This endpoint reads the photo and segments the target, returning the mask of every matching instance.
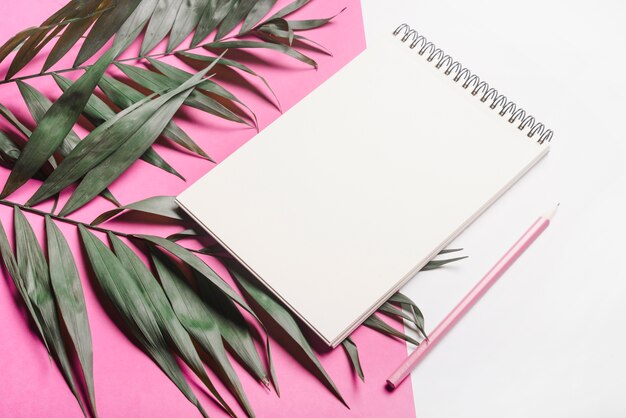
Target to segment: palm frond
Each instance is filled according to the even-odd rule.
[[[16,256],[0,222],[0,255],[48,351],[55,360],[84,414],[96,415],[90,330],[80,277],[71,250],[54,220],[78,225],[82,244],[95,281],[125,323],[120,325],[200,412],[208,416],[177,364],[178,358],[188,365],[227,414],[235,415],[206,373],[201,355],[209,357],[211,367],[248,416],[255,415],[227,352],[258,382],[279,390],[271,356],[267,323],[292,342],[290,350],[341,402],[346,403],[292,314],[240,266],[224,258],[224,249],[217,244],[193,251],[175,241],[207,236],[190,228],[164,238],[146,235],[132,236],[97,226],[127,211],[188,223],[171,196],[155,196],[121,206],[107,188],[138,159],[183,178],[152,146],[158,140],[173,142],[184,151],[214,161],[173,119],[180,107],[188,106],[236,124],[258,127],[255,112],[210,74],[215,65],[256,77],[269,89],[280,110],[280,103],[264,76],[233,58],[223,58],[225,50],[265,50],[287,56],[316,69],[317,62],[302,50],[330,52],[301,33],[327,25],[334,17],[295,20],[288,17],[310,2],[297,0],[275,11],[277,0],[71,0],[39,26],[21,31],[0,47],[0,63],[14,53],[3,84],[15,82],[33,121],[24,121],[0,103],[0,115],[13,127],[0,133],[0,163],[11,170],[0,199],[9,196],[33,177],[43,182],[22,209],[45,217],[46,252],[19,208],[15,207]],[[399,293],[382,306],[378,313],[411,323],[424,338],[423,316],[415,304]],[[100,215],[89,226],[66,217],[92,200],[99,194],[119,206]],[[54,101],[24,79],[50,75],[62,91]],[[196,254],[211,254],[223,261],[242,296]],[[365,325],[392,337],[420,343],[373,315]],[[356,344],[350,338],[342,343],[356,375],[365,380]],[[42,74],[19,76],[39,55],[44,56]],[[59,193],[77,184],[59,215],[53,215]],[[195,74],[183,70],[160,57],[169,54],[200,70]],[[49,72],[65,55],[78,50],[73,67]],[[118,59],[119,55],[139,38],[141,57]],[[50,213],[29,207],[54,196],[56,202]],[[265,351],[257,349],[255,320],[264,332]],[[80,117],[87,121],[87,135],[81,139],[74,129]],[[464,257],[434,260],[425,269],[437,268]],[[93,64],[84,66],[113,38],[115,42]],[[85,380],[86,403],[77,389],[77,377]],[[76,82],[59,74],[71,71],[82,71]],[[108,232],[109,246],[90,231]],[[79,363],[72,368],[70,356],[75,351]],[[113,78],[113,65],[124,75]],[[129,236],[131,242],[121,240],[118,236]]]
[[[41,26],[27,29],[19,33],[0,47],[0,63],[14,50],[18,51],[12,62],[7,75],[8,80],[23,68],[54,39],[59,38],[46,58],[42,71],[47,71],[75,46],[79,39],[85,37],[73,66],[77,68],[96,54],[114,36],[117,54],[129,47],[141,34],[144,29],[140,55],[145,56],[167,38],[166,54],[174,52],[193,33],[189,48],[196,48],[215,30],[214,42],[222,40],[239,26],[239,31],[232,36],[236,38],[258,38],[265,47],[283,52],[311,65],[314,61],[280,42],[284,31],[287,35],[289,47],[294,39],[307,40],[301,36],[295,37],[294,32],[314,29],[329,23],[336,15],[328,18],[287,21],[285,17],[306,5],[308,1],[297,0],[266,18],[277,0],[127,0],[123,1],[103,0],[73,0],[44,21]],[[280,39],[267,38],[268,33]]]
[[[76,351],[88,391],[91,411],[96,414],[92,364],[91,337],[85,309],[84,297],[74,262],[66,242],[58,230],[46,220],[46,228],[48,239],[49,264],[29,222],[19,209],[14,207],[15,238],[15,257],[11,249],[3,227],[0,222],[0,248],[5,265],[17,288],[51,355],[58,365],[71,391],[77,400],[84,414],[89,416],[79,393],[77,383],[73,373],[70,358],[71,351],[63,337],[63,327],[67,330],[73,345],[72,350]]]

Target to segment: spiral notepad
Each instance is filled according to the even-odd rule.
[[[368,49],[178,197],[179,204],[241,262],[287,306],[331,347],[337,345],[547,153],[552,131],[408,26],[403,24],[388,37]]]

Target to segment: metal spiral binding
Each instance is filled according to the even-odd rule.
[[[523,130],[528,128],[527,137],[532,138],[538,136],[537,142],[542,144],[551,140],[554,132],[547,128],[543,123],[539,122],[531,115],[527,115],[526,111],[519,107],[505,96],[500,94],[495,88],[489,86],[487,82],[483,81],[460,63],[430,42],[407,24],[402,24],[395,29],[394,36],[404,33],[400,39],[404,42],[413,39],[409,45],[411,49],[417,49],[419,55],[426,54],[428,62],[436,62],[435,66],[438,70],[445,66],[444,75],[453,75],[453,80],[457,83],[461,81],[464,89],[470,88],[471,94],[475,96],[480,94],[480,99],[483,103],[491,99],[490,109],[500,108],[499,115],[503,116],[509,115],[508,121],[513,124],[519,121],[518,129]]]

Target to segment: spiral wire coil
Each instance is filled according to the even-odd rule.
[[[523,130],[528,128],[527,137],[532,138],[537,135],[537,142],[542,144],[551,140],[554,133],[542,123],[537,121],[534,116],[527,114],[525,110],[519,107],[484,81],[446,53],[406,24],[402,24],[395,29],[392,35],[397,36],[403,33],[400,40],[405,43],[410,40],[409,48],[416,49],[419,55],[425,55],[428,62],[434,62],[437,69],[445,68],[444,74],[453,77],[454,82],[461,83],[462,88],[469,89],[472,95],[478,96],[482,102],[492,101],[489,105],[491,109],[499,109],[499,115],[504,117],[508,115],[508,121],[512,124],[519,122],[518,129]]]

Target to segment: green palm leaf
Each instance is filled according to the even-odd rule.
[[[113,9],[103,14],[94,25],[89,32],[79,51],[78,55],[74,63],[74,67],[79,66],[90,58],[108,42],[111,38],[122,26],[142,1],[143,0],[125,0],[123,1],[117,1]],[[124,45],[115,45],[114,48],[118,51],[115,55],[124,49]]]
[[[61,211],[62,216],[71,213],[84,205],[109,185],[145,152],[161,133],[169,121],[188,96],[192,93],[195,86],[201,82],[202,78],[211,67],[207,67],[173,90],[153,101],[147,103],[141,113],[148,113],[149,117],[140,119],[137,123],[136,131],[124,142],[98,165],[85,175],[72,195]]]
[[[197,90],[201,92],[211,94],[222,98],[240,105],[250,112],[254,120],[255,127],[257,124],[256,116],[253,111],[232,93],[212,80],[208,79],[198,85]],[[183,82],[192,76],[192,74],[177,68],[173,66],[158,60],[148,58],[148,61],[154,68],[167,77],[179,83]]]
[[[108,99],[121,109],[129,107],[144,99],[146,95],[123,83],[111,77],[105,75],[101,80],[99,84],[100,89],[104,92]],[[170,121],[164,129],[162,135],[183,147],[213,162],[215,161],[209,157],[174,121]]]
[[[140,55],[145,55],[155,47],[158,43],[162,41],[172,28],[177,14],[183,0],[159,0],[151,17],[142,43]]]
[[[19,268],[11,247],[2,222],[0,222],[0,251],[4,264],[18,291],[23,301],[26,306],[31,318],[35,324],[48,352],[50,352],[50,347],[43,329],[42,321],[36,313],[35,308],[29,297],[29,291],[33,286],[32,284],[27,282],[27,276],[23,276]]]
[[[45,221],[46,229],[50,279],[51,284],[59,309],[60,313],[76,352],[82,369],[92,410],[95,414],[96,406],[93,377],[92,341],[83,292],[77,268],[70,248],[58,227],[52,221],[47,215]]]
[[[229,414],[235,415],[216,389],[205,371],[199,356],[188,333],[179,321],[162,288],[149,270],[132,250],[113,234],[109,232],[108,236],[115,252],[122,265],[139,286],[141,292],[150,305],[149,307],[153,313],[161,331],[172,342],[180,356],[201,380],[221,405]]]
[[[114,151],[119,142],[128,137],[132,123],[128,121],[126,117],[139,108],[150,101],[153,97],[149,96],[142,101],[122,111],[95,129],[76,146],[72,151],[50,175],[42,185],[28,201],[26,205],[34,205],[55,194],[79,179]],[[109,129],[115,124],[119,136],[126,135],[119,138],[110,134]],[[124,121],[124,123],[117,122]]]
[[[159,0],[141,0],[140,4],[136,7],[116,32],[115,37],[114,46],[119,47],[123,50],[130,46],[143,30],[153,13]]]
[[[192,39],[191,46],[195,47],[209,35],[220,23],[229,12],[236,0],[209,0],[204,10]]]
[[[359,357],[358,350],[356,345],[350,337],[348,337],[342,341],[342,345],[348,356],[351,365],[353,369],[358,376],[361,380],[361,381],[365,382],[364,372],[363,372]]]
[[[99,17],[103,12],[112,8],[108,1],[92,0],[80,2],[75,10],[81,17],[78,21],[70,23],[64,31],[49,54],[44,64],[42,71],[46,71],[61,59],[77,42],[87,30]]]
[[[260,0],[255,2],[249,13],[246,17],[242,25],[239,33],[243,34],[251,30],[269,11],[272,7],[276,4],[277,0]]]
[[[80,224],[79,229],[83,244],[92,268],[100,286],[109,299],[124,319],[128,327],[140,345],[153,360],[179,389],[190,402],[195,405],[204,417],[209,417],[189,386],[169,349],[149,301],[137,282],[132,277],[119,260],[105,245],[84,227]]]
[[[214,285],[217,289],[252,315],[257,319],[255,313],[241,297],[218,275],[207,264],[194,254],[188,250],[174,242],[168,240],[164,238],[148,235],[137,235],[137,238],[141,239],[161,248],[167,252],[175,256],[181,260],[187,265],[195,270]]]
[[[81,113],[97,83],[108,66],[112,61],[116,53],[114,50],[109,50],[78,80],[51,106],[32,133],[29,140],[8,179],[0,196],[2,198],[14,192],[38,171],[46,161],[57,149],[71,130]]]
[[[183,0],[180,6],[169,37],[166,51],[170,53],[184,41],[193,31],[199,23],[205,9],[210,2],[206,0]]]
[[[315,68],[318,66],[317,62],[293,48],[286,45],[268,42],[264,42],[243,40],[238,40],[234,41],[218,41],[206,43],[201,46],[207,49],[268,49],[280,52],[309,65]]]
[[[17,49],[6,77],[11,78],[49,45],[42,69],[47,72],[84,37],[74,66],[84,63],[115,36],[113,44],[75,83],[57,74],[51,74],[64,93],[54,102],[30,85],[18,81],[18,87],[36,124],[32,133],[10,110],[0,104],[0,113],[22,135],[10,136],[0,131],[0,163],[13,168],[2,192],[2,198],[12,193],[33,177],[45,180],[27,204],[32,205],[57,194],[76,182],[80,183],[60,213],[62,217],[85,205],[99,193],[117,203],[106,187],[139,158],[182,178],[151,146],[161,136],[209,160],[209,156],[171,119],[183,103],[224,119],[256,126],[255,113],[227,89],[204,75],[217,63],[259,78],[276,97],[264,78],[238,61],[174,51],[190,35],[194,47],[214,32],[214,41],[202,45],[207,49],[268,49],[283,53],[316,68],[316,62],[293,47],[294,40],[315,43],[293,32],[318,28],[333,18],[286,21],[285,17],[309,2],[297,0],[263,20],[277,0],[72,0],[38,27],[24,30],[0,47],[0,62]],[[176,353],[197,375],[228,414],[235,415],[211,383],[197,350],[202,349],[211,360],[210,365],[249,416],[255,416],[226,351],[266,386],[271,380],[279,393],[266,334],[267,365],[263,364],[248,322],[239,309],[243,308],[265,329],[257,314],[270,317],[296,345],[294,352],[337,398],[346,404],[291,314],[251,278],[229,264],[229,270],[246,298],[242,297],[191,251],[173,242],[178,239],[205,235],[189,229],[167,237],[138,236],[151,252],[155,275],[131,247],[109,232],[113,252],[81,224],[79,230],[87,257],[99,286],[123,319],[139,347],[144,350],[203,416],[207,414],[187,383],[177,362]],[[96,414],[93,375],[91,338],[82,288],[69,246],[49,216],[45,219],[49,263],[26,218],[16,208],[15,217],[17,259],[0,223],[0,254],[47,347],[84,412],[88,414],[79,395],[62,333],[74,347],[85,382],[91,413]],[[140,51],[144,55],[167,39],[166,53],[200,62],[206,69],[195,75],[148,56],[149,69],[115,63],[132,82],[155,93],[147,96],[127,83],[103,75],[117,56],[145,30]],[[127,210],[182,221],[183,217],[171,196],[155,196],[102,213],[93,223],[98,225]],[[418,324],[422,313],[402,298],[382,306],[380,312]],[[351,339],[342,342],[356,374],[363,379],[357,348]],[[82,141],[73,130],[81,114],[94,126]],[[430,263],[429,268],[442,266],[461,257]],[[218,252],[220,247],[211,246],[199,251]],[[106,98],[93,93],[97,84]],[[183,270],[170,258],[174,257],[184,265]],[[379,331],[390,333],[378,324]]]
[[[153,251],[152,259],[164,290],[179,320],[193,338],[211,357],[218,367],[218,372],[230,390],[249,416],[255,416],[236,373],[231,365],[222,342],[222,337],[211,311],[188,284],[180,270],[159,251]]]
[[[0,155],[2,160],[5,164],[12,165],[19,157],[21,150],[14,141],[14,140],[7,136],[4,132],[0,131]]]
[[[280,110],[280,103],[276,95],[265,78],[258,74],[248,67],[236,61],[227,59],[221,58],[217,64],[238,69],[254,76],[260,79],[272,94],[278,105]],[[191,60],[209,64],[212,64],[217,61],[217,57],[195,54],[187,52],[180,52],[175,55],[181,57],[186,58]]]
[[[96,126],[115,116],[115,112],[109,108],[107,104],[94,94],[92,94],[89,99],[84,109],[83,114]],[[185,181],[185,178],[179,173],[151,147],[139,158],[150,164],[165,171],[175,175]],[[54,79],[64,92],[66,90],[71,86],[72,82],[67,79],[55,74],[53,74]]]
[[[368,327],[389,336],[398,338],[406,341],[411,343],[415,345],[419,345],[418,341],[402,332],[397,330],[383,321],[375,314],[373,314],[365,320],[363,324]]]
[[[52,52],[50,62],[46,63],[51,65],[59,59],[58,54],[60,50],[72,46],[71,39],[76,31],[76,25],[83,25],[95,18],[102,13],[110,9],[107,4],[102,4],[103,7],[97,7],[98,0],[85,1],[73,0],[44,21],[40,27],[27,29],[21,32],[0,48],[0,58],[4,59],[9,52],[23,42],[9,68],[6,78],[10,79],[27,64],[59,33],[67,26],[68,35],[60,38]]]
[[[439,268],[447,264],[458,261],[469,257],[467,256],[462,256],[460,257],[456,257],[447,259],[437,260],[431,260],[420,270],[425,271]]]
[[[155,196],[129,204],[121,206],[112,210],[105,212],[92,221],[90,225],[98,225],[119,214],[124,211],[134,211],[149,214],[156,215],[170,219],[177,220],[181,220],[185,219],[182,215],[180,209],[173,196]]]
[[[307,357],[316,373],[315,374],[346,407],[348,406],[336,386],[319,361],[315,353],[305,337],[302,333],[298,325],[289,312],[276,301],[263,289],[259,285],[255,280],[248,277],[249,273],[233,263],[228,263],[227,267],[232,276],[247,296],[255,302],[257,306],[289,336],[301,352]]]
[[[25,288],[51,353],[59,365],[62,373],[70,389],[77,400],[86,417],[87,413],[77,388],[76,382],[73,376],[69,356],[62,337],[62,328],[57,314],[57,310],[51,285],[48,267],[42,250],[30,225],[20,210],[16,207],[14,211],[14,218],[16,242],[16,259],[21,278],[25,281]]]
[[[127,76],[133,81],[141,86],[154,92],[173,88],[179,84],[175,81],[164,75],[153,72],[152,71],[125,64],[117,63],[116,66]],[[248,123],[243,119],[220,103],[215,99],[194,91],[183,101],[187,105],[222,118],[239,123]]]
[[[250,12],[256,2],[255,0],[239,0],[232,3],[229,11],[221,22],[218,29],[215,39],[217,40],[221,39],[235,28]]]
[[[30,113],[37,124],[42,120],[46,113],[52,105],[51,101],[35,88],[24,82],[18,81],[17,85]],[[80,142],[80,139],[76,133],[71,129],[58,148],[59,153],[64,156],[70,153],[73,148]]]
[[[216,322],[223,339],[227,347],[246,367],[251,374],[265,385],[269,385],[269,379],[264,367],[259,356],[247,322],[241,313],[230,299],[226,297],[220,292],[216,292],[213,285],[209,282],[205,280],[194,270],[199,295],[205,303],[205,307],[209,312],[211,317]],[[276,390],[279,395],[279,389],[275,378],[272,378]]]

